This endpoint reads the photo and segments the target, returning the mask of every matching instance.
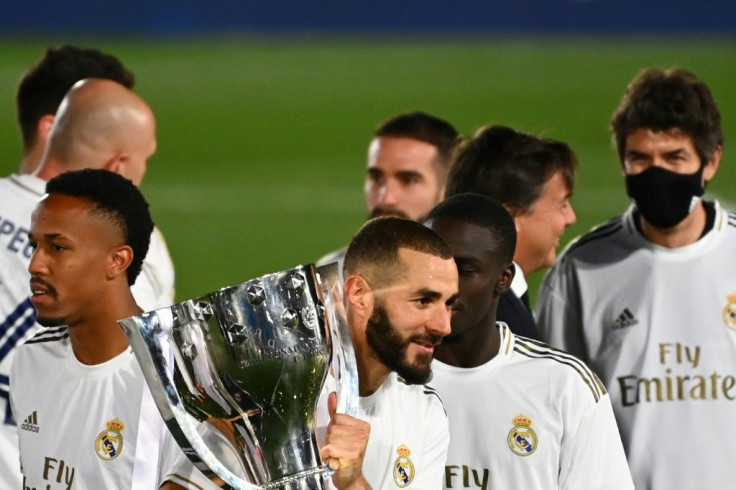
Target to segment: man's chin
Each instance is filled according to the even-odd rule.
[[[66,325],[66,319],[64,318],[36,316],[36,322],[44,327],[56,327]]]
[[[401,211],[397,210],[373,209],[370,213],[368,217],[370,219],[381,217],[394,217],[406,219],[410,219],[409,216]]]
[[[413,365],[403,365],[396,369],[397,374],[408,384],[425,384],[432,378],[431,363],[431,356],[427,359],[423,359],[424,355],[422,358],[417,360]]]

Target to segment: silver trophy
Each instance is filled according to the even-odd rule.
[[[120,321],[140,364],[154,399],[170,431],[189,459],[207,476],[217,476],[233,489],[323,489],[332,471],[321,460],[315,434],[315,411],[328,371],[335,378],[339,412],[355,415],[357,409],[358,383],[352,344],[342,299],[342,284],[337,263],[319,267],[309,265],[267,275],[190,300]]]

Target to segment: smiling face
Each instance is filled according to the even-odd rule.
[[[431,144],[410,138],[382,136],[374,139],[369,147],[368,166],[364,189],[366,204],[371,217],[384,216],[396,216],[420,222],[441,198],[443,190],[435,163],[438,153],[437,148]]]
[[[31,300],[37,312],[37,323],[46,326],[67,325],[71,327],[86,320],[89,314],[97,308],[104,308],[102,300],[115,250],[125,243],[121,230],[95,212],[93,203],[85,199],[59,194],[51,194],[41,201],[33,213],[29,235],[29,242],[34,249],[28,269],[31,275]]]
[[[451,309],[457,295],[457,271],[453,261],[417,251],[401,248],[399,252],[401,275],[393,283],[374,292],[375,298],[372,312],[366,326],[366,338],[377,359],[391,370],[395,371],[409,383],[420,384],[426,382],[431,374],[430,365],[435,347],[451,330],[450,321]]]
[[[498,251],[499,242],[490,229],[450,218],[439,217],[432,220],[430,228],[438,234],[451,249],[457,266],[459,278],[459,296],[453,308],[452,321],[452,332],[447,338],[455,338],[474,328],[495,325],[498,297],[507,290],[513,277],[513,266]]]
[[[517,230],[517,245],[514,259],[519,265],[526,276],[540,269],[553,266],[556,259],[556,252],[560,244],[559,241],[566,228],[576,222],[576,215],[569,201],[570,191],[562,174],[558,171],[545,183],[542,194],[529,210],[520,212],[512,212]]]

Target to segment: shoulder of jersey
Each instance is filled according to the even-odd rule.
[[[734,212],[726,210],[726,212],[728,223],[728,227],[729,231],[734,232],[736,228],[736,212]]]
[[[565,249],[560,257],[565,257],[578,254],[592,246],[599,245],[606,239],[614,235],[622,230],[627,226],[623,214],[612,219],[605,223],[596,226],[586,233],[573,240]]]
[[[401,388],[402,394],[407,393],[412,393],[414,397],[427,403],[438,403],[444,412],[444,405],[438,392],[430,385],[411,385],[409,384],[399,376],[397,376],[398,384]]]
[[[569,376],[581,383],[581,387],[588,390],[596,404],[607,392],[605,386],[586,364],[576,357],[561,350],[552,347],[542,342],[524,337],[516,336],[513,351],[519,355],[534,360],[550,362],[559,369],[553,371],[551,366],[539,368],[550,374],[557,372],[561,376]]]

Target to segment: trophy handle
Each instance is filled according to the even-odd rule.
[[[209,477],[218,476],[231,488],[237,490],[259,490],[262,488],[248,482],[232,473],[210,449],[199,432],[195,430],[192,416],[188,414],[173,382],[174,350],[170,348],[162,332],[171,331],[173,320],[171,312],[167,307],[118,321],[127,335],[141,367],[155,402],[169,430],[176,441],[181,446],[186,454],[203,474]]]
[[[342,272],[338,262],[334,262],[316,268],[317,274],[317,282],[321,285],[326,307],[326,320],[331,338],[332,351],[331,370],[336,383],[337,405],[337,411],[354,417],[357,413],[359,397],[359,385],[357,368],[350,326],[347,321],[344,301]]]

